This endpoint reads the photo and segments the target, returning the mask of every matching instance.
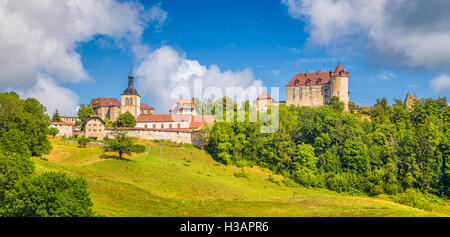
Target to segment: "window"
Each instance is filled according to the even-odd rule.
[[[295,94],[292,94],[292,98],[295,99]]]
[[[169,124],[169,128],[172,128],[172,124]]]
[[[164,124],[161,124],[161,128],[164,128]]]
[[[146,123],[144,127],[147,128],[148,128],[148,125]]]
[[[324,85],[324,90],[327,91],[328,89],[328,85]]]
[[[156,128],[156,124],[153,124],[153,128]]]
[[[177,128],[181,128],[179,127],[181,126],[179,122],[177,125]]]

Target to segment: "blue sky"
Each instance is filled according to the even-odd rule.
[[[45,85],[51,85],[60,90],[61,97],[70,93],[71,98],[60,98],[70,104],[89,103],[93,97],[119,97],[127,85],[130,61],[137,72],[136,84],[144,102],[155,107],[157,112],[166,114],[169,101],[163,104],[157,99],[179,79],[167,75],[174,70],[190,77],[203,77],[191,72],[196,70],[215,71],[210,68],[214,65],[220,70],[212,75],[214,83],[219,83],[235,85],[245,76],[244,86],[248,86],[259,80],[267,87],[280,87],[280,100],[285,100],[285,86],[296,73],[307,71],[329,71],[335,68],[339,60],[350,74],[349,84],[350,100],[360,105],[373,105],[378,98],[385,97],[392,103],[395,98],[404,99],[407,92],[415,93],[420,97],[450,96],[450,89],[445,57],[431,64],[431,60],[421,61],[416,59],[426,58],[429,54],[411,54],[411,47],[405,49],[383,36],[407,26],[399,24],[398,28],[383,26],[380,19],[374,10],[373,21],[368,21],[358,15],[359,7],[366,9],[374,6],[351,6],[352,0],[324,1],[273,0],[255,1],[220,0],[212,1],[207,0],[127,1],[105,0],[99,2],[113,3],[124,20],[131,18],[130,22],[120,27],[113,26],[98,30],[102,25],[88,32],[70,33],[71,37],[55,36],[51,39],[63,39],[65,52],[70,56],[77,55],[82,68],[75,72],[64,70],[52,70],[55,66],[41,62],[31,66],[30,74],[24,75],[23,85],[16,85],[0,80],[1,87],[22,91],[22,94],[41,98],[50,110],[57,108],[68,114],[75,109],[53,102],[59,98],[43,98],[50,93]],[[337,19],[317,16],[317,11],[332,15],[333,9],[346,9],[351,18]],[[177,61],[163,70],[158,69],[158,62],[170,61],[167,57]],[[412,32],[401,44],[415,43]],[[114,18],[118,13],[106,12],[103,19]],[[448,33],[448,28],[444,27],[431,33]],[[84,14],[90,6],[79,3]],[[221,78],[229,70],[231,82],[227,82],[227,77]],[[12,6],[17,11],[30,12],[20,7]],[[245,71],[251,72],[251,76],[238,74]],[[42,22],[42,26],[47,30],[49,22]],[[78,71],[85,72],[78,81]],[[172,85],[156,86],[168,81]],[[5,43],[6,47],[13,51],[15,46],[9,46]],[[379,32],[380,36],[372,36],[374,31]],[[126,10],[134,15],[127,17]],[[90,26],[93,22],[83,22]],[[8,76],[15,75],[13,70]],[[190,79],[182,83],[191,83]],[[426,48],[417,51],[425,52]],[[402,21],[388,18],[392,21]],[[158,11],[149,13],[153,9]]]

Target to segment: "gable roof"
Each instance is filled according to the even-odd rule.
[[[292,78],[286,86],[295,86],[314,85],[329,84],[332,77],[339,76],[349,76],[349,72],[345,71],[340,64],[338,64],[334,71],[324,72],[313,72],[299,73]]]
[[[168,114],[163,114],[165,115],[139,115],[136,121],[137,123],[150,122],[179,122],[190,121],[191,115]]]
[[[146,109],[153,110],[154,108],[153,107],[148,105],[144,103],[140,103],[140,108],[142,109]]]
[[[257,100],[267,99],[271,100],[269,99],[272,99],[269,94],[265,91],[263,91],[257,98]]]
[[[95,98],[91,100],[90,105],[93,108],[103,107],[120,106],[120,102],[115,98]]]
[[[199,128],[199,127],[203,126],[203,124],[207,123],[214,124],[214,116],[212,115],[192,115],[190,126],[190,128],[195,129]]]

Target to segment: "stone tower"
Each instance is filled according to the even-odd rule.
[[[336,68],[332,73],[331,71],[331,97],[336,96],[340,99],[339,100],[345,104],[345,111],[348,111],[349,95],[348,86],[349,72],[347,72],[342,68],[340,64],[338,64]]]
[[[121,96],[121,114],[126,112],[129,111],[136,119],[140,114],[140,96],[137,91],[134,87],[134,77],[130,67],[130,74],[128,77],[128,87],[123,93]]]

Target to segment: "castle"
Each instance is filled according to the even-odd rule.
[[[316,107],[328,104],[330,99],[335,96],[339,98],[339,100],[345,104],[344,110],[348,112],[349,94],[348,86],[349,74],[338,62],[338,64],[334,71],[322,72],[312,72],[298,73],[290,80],[286,86],[286,100],[284,103],[287,105],[305,106]],[[255,104],[258,112],[266,111],[274,102],[270,96],[265,91],[256,99]]]

